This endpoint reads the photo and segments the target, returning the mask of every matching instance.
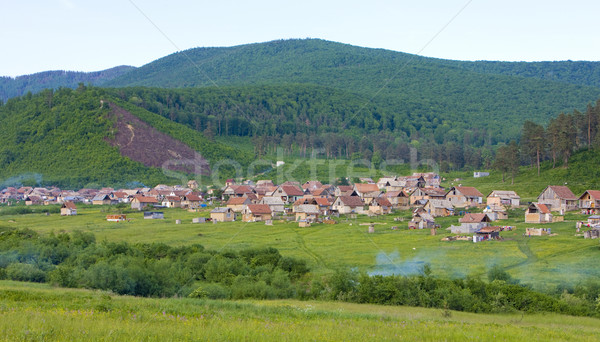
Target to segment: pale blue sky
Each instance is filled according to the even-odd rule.
[[[24,1],[0,0],[0,75],[13,76],[48,70],[96,71],[123,64],[140,66],[181,49],[208,46],[228,46],[286,38],[319,38],[366,47],[382,48],[440,58],[470,60],[538,61],[543,60],[600,60],[600,28],[597,17],[600,12],[600,1],[573,0],[569,1],[508,0],[502,1],[469,0],[425,1],[297,1],[289,4],[284,1],[195,1],[179,0],[161,1],[139,0],[42,0]]]

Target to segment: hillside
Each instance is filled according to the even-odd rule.
[[[94,72],[56,71],[48,71],[27,75],[19,76],[14,78],[8,77],[0,77],[0,101],[5,101],[10,98],[23,95],[28,92],[37,93],[44,89],[57,89],[61,87],[76,88],[79,83],[91,84],[99,86],[134,69],[132,66],[119,66],[108,69]]]
[[[105,185],[122,186],[132,183],[156,184],[162,182],[179,182],[183,178],[194,177],[188,173],[207,174],[210,169],[206,164],[206,160],[213,163],[225,155],[243,164],[251,157],[244,157],[236,150],[208,140],[198,132],[121,101],[96,88],[72,90],[64,88],[54,92],[47,90],[39,94],[12,99],[0,108],[0,139],[3,143],[0,147],[0,184],[22,183],[56,185],[68,188],[92,187]],[[162,166],[172,172],[163,172]],[[128,143],[134,146],[132,151]],[[226,176],[226,170],[220,170]]]
[[[518,136],[522,122],[526,119],[544,122],[557,113],[575,108],[583,109],[587,103],[596,100],[600,92],[599,83],[595,76],[600,67],[600,63],[575,64],[567,62],[536,64],[534,72],[520,72],[521,64],[504,63],[493,69],[488,62],[463,62],[434,59],[385,50],[364,48],[320,40],[318,39],[276,41],[223,48],[197,48],[166,56],[106,83],[112,87],[139,86],[170,88],[245,85],[315,84],[355,94],[391,112],[398,113],[400,121],[409,121],[420,137],[434,134],[435,130],[445,124],[451,129],[475,128],[485,129],[492,140],[505,141]],[[541,76],[548,74],[564,75],[548,79]]]

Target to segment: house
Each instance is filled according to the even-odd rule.
[[[582,214],[600,214],[600,190],[586,190],[578,199],[579,208]]]
[[[508,219],[508,214],[504,206],[502,206],[495,204],[488,204],[484,210],[483,211],[492,221]]]
[[[153,212],[147,211],[149,212],[144,212],[144,219],[164,219],[164,213],[162,212]]]
[[[539,203],[530,203],[525,213],[525,223],[551,223],[553,220],[553,216],[547,205]]]
[[[443,189],[439,188],[417,188],[410,194],[409,201],[411,206],[417,206],[425,204],[427,200],[433,199],[440,200],[445,200],[447,192]]]
[[[131,202],[131,208],[133,209],[142,210],[147,207],[150,206],[154,206],[158,204],[158,201],[156,197],[148,196],[141,196],[137,195],[139,196],[135,196]]]
[[[357,194],[366,204],[370,204],[373,199],[380,196],[381,192],[376,184],[372,183],[365,184],[361,183],[355,183],[353,189]]]
[[[319,206],[314,204],[302,204],[297,207],[295,211],[295,219],[297,223],[301,221],[306,222],[317,222],[321,212]]]
[[[271,220],[272,218],[272,214],[271,210],[269,206],[265,204],[248,204],[242,211],[242,222],[253,222]]]
[[[222,222],[230,222],[235,221],[235,213],[231,208],[225,207],[216,207],[210,212],[210,216],[213,221]]]
[[[168,195],[170,196],[165,196],[162,201],[162,206],[169,208],[180,208],[181,206],[181,198],[178,196],[174,196]]]
[[[307,181],[302,185],[302,189],[305,191],[307,191],[311,194],[314,190],[319,189],[323,187],[323,185],[321,182],[317,181]]]
[[[227,201],[226,206],[231,209],[235,212],[242,212],[246,206],[253,203],[249,198],[245,197],[232,197]]]
[[[111,199],[111,198],[110,194],[106,193],[102,193],[98,194],[92,198],[92,204],[95,205],[111,205],[109,204],[117,203],[117,202],[116,198],[115,200]]]
[[[475,171],[473,177],[476,178],[486,177],[490,175],[489,172],[477,171]]]
[[[65,202],[61,205],[61,211],[60,209],[61,216],[73,216],[77,215],[77,210],[76,205],[72,202],[67,202],[69,201]]]
[[[458,186],[456,187],[452,187],[446,194],[446,199],[455,207],[465,207],[478,206],[483,203],[483,194],[473,187],[468,187]]]
[[[421,179],[425,183],[420,187],[440,187],[441,179],[441,178],[438,173],[432,172],[427,172],[425,173],[413,173],[412,178],[417,178],[417,182],[418,181],[417,185],[418,187],[421,183]]]
[[[335,187],[334,191],[334,195],[335,197],[346,196],[358,196],[358,194],[354,190],[353,186],[347,185],[340,185]]]
[[[478,230],[474,236],[473,237],[473,242],[479,242],[489,240],[501,239],[499,234],[501,230],[501,228],[496,226],[487,226],[489,227],[484,227]]]
[[[374,199],[373,199],[369,205],[369,212],[370,212],[377,215],[383,215],[390,214],[392,210],[392,205],[389,200],[385,197],[378,197]]]
[[[510,191],[494,190],[487,196],[486,201],[487,206],[492,204],[505,206],[516,207],[520,206],[520,197],[514,191]]]
[[[120,203],[129,203],[129,195],[125,192],[117,191],[110,193],[110,197],[113,203],[115,202]]]
[[[265,196],[257,203],[262,204],[266,204],[270,207],[272,212],[275,213],[284,213],[285,211],[284,203],[281,197],[273,197]]]
[[[484,227],[489,227],[491,220],[487,215],[483,213],[470,213],[459,219],[460,226],[452,226],[449,228],[453,234],[472,234],[476,232],[480,229]]]
[[[399,191],[389,191],[384,194],[385,197],[389,200],[392,205],[393,209],[407,210],[410,206],[410,196],[405,193],[405,192],[401,190]]]
[[[434,217],[422,210],[416,209],[411,220],[408,224],[408,229],[428,229],[435,228],[436,226]]]
[[[538,197],[538,203],[544,204],[552,211],[562,211],[560,212],[577,210],[578,206],[578,197],[574,195],[570,189],[566,186],[547,186]]]
[[[181,203],[181,207],[183,208],[192,209],[196,209],[200,208],[202,203],[203,199],[200,195],[192,193],[191,193],[182,197]]]
[[[304,197],[304,191],[300,188],[294,185],[281,185],[270,195],[275,197],[280,197],[284,203],[289,204],[293,203],[300,198]]]
[[[395,177],[383,177],[378,180],[377,185],[379,189],[383,191],[384,190],[387,192],[395,191],[399,191],[403,190],[404,186],[404,184]]]
[[[43,203],[43,199],[41,197],[33,195],[26,195],[24,199],[25,203],[27,206],[34,205],[40,205]]]
[[[451,201],[443,200],[431,199],[426,202],[422,207],[426,212],[434,217],[443,217],[450,216],[454,215],[454,208],[450,202]]]
[[[340,214],[360,213],[364,213],[364,203],[360,197],[356,196],[341,196],[337,197],[331,206],[331,209],[336,211]]]

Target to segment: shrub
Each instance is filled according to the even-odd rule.
[[[46,282],[46,273],[38,268],[37,266],[31,264],[19,263],[14,263],[9,265],[6,269],[6,274],[8,279],[19,281],[40,282]]]

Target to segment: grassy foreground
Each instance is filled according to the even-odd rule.
[[[515,341],[550,340],[577,341],[594,341],[600,334],[600,319],[573,317],[553,314],[523,316],[519,314],[486,315],[418,308],[351,304],[334,302],[305,302],[292,300],[272,301],[216,301],[179,298],[175,299],[149,299],[115,295],[105,292],[56,288],[46,285],[5,281],[0,281],[0,333],[3,340],[20,341],[120,341],[127,340],[160,341],[216,340],[275,341],[315,340],[322,341],[356,340],[451,341],[488,340]]]

